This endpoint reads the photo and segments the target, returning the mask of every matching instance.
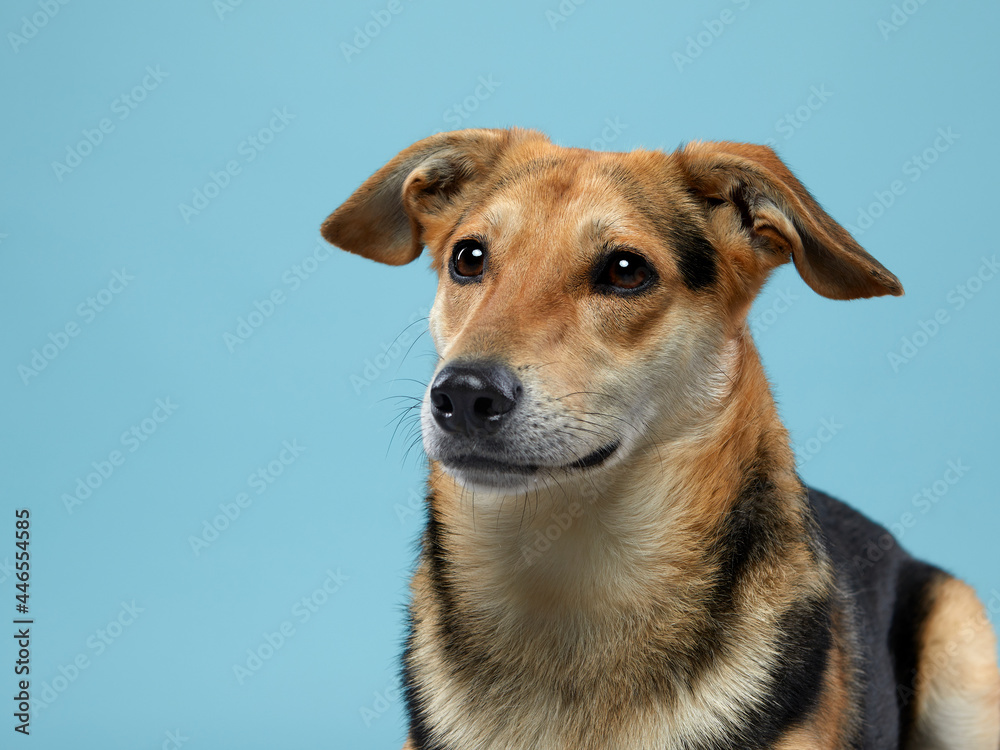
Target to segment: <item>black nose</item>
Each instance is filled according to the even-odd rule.
[[[430,394],[432,411],[435,420],[444,430],[471,436],[494,433],[500,428],[505,418],[515,407],[523,389],[519,380],[509,368],[496,363],[467,363],[448,364],[437,375],[432,385]]]

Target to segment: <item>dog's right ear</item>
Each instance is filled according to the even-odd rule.
[[[438,134],[419,141],[401,152],[366,181],[324,221],[320,232],[327,241],[343,249],[386,264],[399,265],[411,262],[420,254],[427,224],[457,205],[496,165],[504,152],[516,143],[528,140],[548,141],[541,133],[521,129],[469,129]]]

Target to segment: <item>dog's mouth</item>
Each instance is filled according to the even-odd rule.
[[[540,472],[557,470],[566,471],[590,469],[601,465],[615,453],[621,445],[620,441],[616,440],[571,463],[560,466],[545,466],[538,464],[524,464],[507,462],[490,457],[474,454],[466,454],[440,459],[442,463],[449,469],[466,475],[474,481],[501,486],[513,484],[517,480]]]

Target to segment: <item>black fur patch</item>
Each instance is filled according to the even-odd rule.
[[[444,529],[433,492],[428,495],[428,515],[422,542],[423,549],[422,556],[428,566],[428,576],[437,610],[437,640],[444,652],[444,664],[454,677],[466,683],[476,692],[472,677],[489,686],[494,680],[490,678],[501,673],[503,666],[485,657],[481,643],[466,627],[454,594],[451,569],[452,565],[444,541]],[[432,741],[419,693],[419,687],[407,669],[412,643],[412,637],[407,643],[407,654],[404,658],[404,677],[415,689],[407,691],[407,704],[416,750],[445,750],[443,746]],[[418,733],[425,738],[423,746],[416,741]]]
[[[758,707],[753,707],[748,701],[740,711],[740,724],[730,728],[725,737],[695,743],[690,750],[767,750],[787,732],[801,725],[817,709],[822,688],[822,676],[826,668],[832,642],[830,609],[828,600],[804,600],[793,605],[780,617],[778,639],[781,646],[778,662],[770,667],[770,683]]]
[[[605,174],[619,189],[627,200],[652,225],[654,233],[660,237],[665,245],[676,252],[678,269],[685,285],[694,292],[714,286],[718,276],[718,257],[714,248],[690,213],[690,209],[677,201],[671,201],[668,207],[658,206],[653,200],[663,200],[663,196],[649,196],[626,169],[616,166],[607,168]]]
[[[930,605],[926,597],[936,581],[948,575],[942,570],[910,557],[885,528],[873,522],[849,506],[819,491],[810,490],[809,498],[819,520],[825,542],[842,588],[850,594],[856,605],[856,612],[848,625],[854,632],[859,651],[858,658],[865,675],[860,683],[863,744],[865,748],[903,747],[912,715],[920,633]]]
[[[678,266],[686,286],[694,292],[714,285],[717,279],[717,260],[716,251],[702,232],[690,221],[678,216],[670,224],[669,232],[673,240],[673,245],[678,253]]]
[[[749,194],[746,188],[741,186],[737,186],[732,189],[729,196],[730,203],[734,206],[740,215],[741,225],[743,229],[752,235],[754,234],[754,220],[750,205]]]
[[[430,580],[440,612],[440,635],[450,663],[461,662],[465,649],[460,643],[458,619],[456,613],[448,569],[450,565],[441,539],[442,529],[434,501],[434,496],[432,492],[427,499],[428,515],[422,542],[424,556],[428,563]],[[416,750],[444,750],[443,746],[432,739],[425,709],[411,663],[416,627],[411,611],[409,619],[409,632],[404,653],[402,674],[406,708],[410,724],[410,734]]]
[[[713,551],[718,561],[718,576],[709,601],[710,617],[697,642],[700,647],[691,665],[696,672],[711,669],[713,661],[731,644],[733,625],[747,614],[736,607],[736,592],[759,566],[778,564],[787,545],[801,541],[802,527],[789,521],[786,500],[777,496],[777,489],[769,478],[767,457],[762,455],[747,472],[748,479],[723,522]],[[778,624],[778,640],[782,645],[777,663],[770,665],[770,683],[760,708],[747,707],[742,711],[743,721],[733,727],[726,739],[697,745],[696,750],[762,749],[769,747],[787,731],[802,723],[816,708],[822,688],[821,677],[825,671],[832,642],[830,601],[824,600],[801,600],[782,615]]]
[[[725,518],[715,549],[719,557],[719,580],[715,593],[715,610],[731,609],[733,589],[740,584],[748,570],[757,565],[773,560],[780,550],[781,527],[789,524],[777,514],[780,499],[776,497],[776,490],[772,481],[760,469],[751,474],[741,490],[740,495]]]
[[[732,626],[742,614],[736,608],[736,592],[750,573],[760,565],[773,564],[780,558],[784,544],[792,541],[795,533],[787,520],[779,515],[780,499],[775,496],[776,490],[761,465],[752,468],[739,496],[722,522],[718,537],[712,551],[717,561],[717,577],[708,599],[708,616],[694,642],[698,645],[692,654],[691,669],[696,674],[712,668],[714,660],[729,647]]]
[[[726,748],[740,748],[744,750],[763,750],[770,747],[787,731],[800,725],[817,707],[822,689],[822,677],[826,668],[832,640],[831,619],[828,602],[812,600],[796,603],[783,615],[779,623],[779,641],[782,645],[777,664],[771,666],[771,684],[765,695],[762,707],[747,714],[745,725],[724,742],[706,745],[704,750],[722,750]]]
[[[899,708],[901,746],[906,746],[912,729],[915,712],[915,694],[917,686],[917,671],[922,631],[933,602],[932,592],[934,583],[940,574],[936,568],[917,561],[909,561],[899,569],[897,584],[898,594],[889,631],[888,647],[893,660]]]
[[[429,508],[424,540],[425,555],[429,566],[429,578],[435,594],[435,599],[439,607],[439,634],[446,654],[451,664],[463,664],[468,657],[467,639],[462,632],[462,628],[455,602],[450,577],[450,561],[443,545],[442,535],[443,529],[434,500],[433,493],[427,498]]]
[[[415,637],[413,617],[412,612],[409,617],[408,627],[409,631],[403,656],[402,671],[402,680],[404,691],[404,701],[409,721],[409,735],[412,740],[415,750],[445,750],[440,745],[432,740],[425,709],[410,662],[412,657],[413,643]]]
[[[718,277],[717,253],[707,238],[694,221],[680,210],[668,216],[647,204],[638,202],[637,206],[653,227],[656,234],[662,238],[665,244],[676,252],[678,268],[685,285],[693,291],[699,291],[714,285]]]

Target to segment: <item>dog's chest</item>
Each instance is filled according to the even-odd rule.
[[[428,744],[428,748],[438,749],[491,747],[524,750],[543,748],[554,750],[642,750],[646,749],[671,750],[686,746],[676,741],[676,718],[651,707],[641,710],[610,710],[616,701],[602,701],[599,697],[578,699],[569,704],[564,697],[551,692],[551,687],[535,684],[497,690],[495,685],[464,686],[449,680],[441,680],[428,696],[425,718],[434,735],[445,739],[440,745]],[[481,695],[496,693],[484,703]]]
[[[418,720],[444,743],[425,745],[436,750],[483,748],[574,750],[676,750],[705,747],[704,738],[727,736],[727,729],[739,723],[739,713],[747,708],[746,695],[762,692],[755,676],[723,660],[697,679],[694,689],[679,688],[656,663],[658,657],[631,651],[574,654],[574,659],[540,648],[525,637],[519,651],[512,650],[504,667],[483,656],[471,656],[469,663],[456,669],[455,653],[449,654],[439,638],[423,640],[417,635],[413,643],[424,642],[424,648],[414,648],[407,656],[411,676],[421,687]],[[760,644],[753,658],[764,661],[773,655],[767,644]],[[600,639],[614,644],[614,637]]]

